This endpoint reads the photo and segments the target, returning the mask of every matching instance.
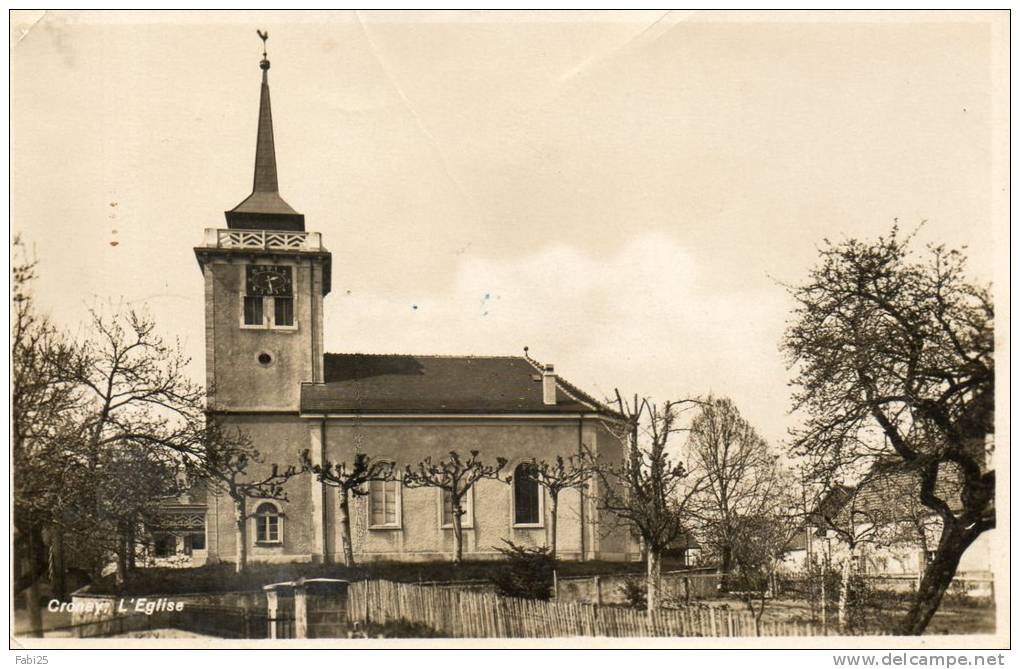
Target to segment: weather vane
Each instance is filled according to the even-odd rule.
[[[268,31],[263,31],[257,28],[257,33],[263,42],[263,58],[260,63],[260,67],[264,70],[269,69],[269,62],[267,58],[267,48],[266,44],[268,39]]]

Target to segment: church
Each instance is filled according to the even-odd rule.
[[[549,503],[544,489],[521,475],[504,481],[529,461],[576,455],[583,446],[609,462],[622,462],[623,446],[606,425],[620,418],[612,410],[528,355],[482,356],[334,353],[324,351],[323,306],[333,281],[332,256],[321,233],[307,230],[305,218],[280,197],[268,79],[270,64],[264,52],[262,62],[253,192],[225,215],[226,228],[206,228],[203,243],[193,250],[204,278],[207,382],[210,414],[228,426],[244,430],[262,456],[262,467],[296,465],[306,448],[314,462],[350,462],[358,451],[394,463],[397,472],[426,458],[478,450],[483,461],[507,458],[502,480],[479,480],[465,502],[463,559],[497,558],[504,539],[525,546],[549,545]],[[350,505],[355,560],[445,560],[453,556],[454,540],[450,505],[438,488],[407,488],[397,481],[374,483]],[[250,500],[246,551],[251,562],[329,562],[343,560],[336,490],[303,473],[286,482],[287,501]],[[559,499],[556,549],[561,560],[626,560],[638,558],[638,546],[630,530],[597,508],[595,482],[585,490],[564,490]],[[235,560],[237,535],[231,499],[211,493],[168,508],[168,531],[156,539],[165,554],[187,552],[195,563]]]

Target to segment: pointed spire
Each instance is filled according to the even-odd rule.
[[[274,138],[268,79],[268,72],[270,65],[266,51],[266,42],[269,34],[258,30],[258,34],[263,41],[263,57],[260,63],[262,74],[258,128],[253,192],[279,193],[275,154]]]
[[[228,228],[290,230],[304,230],[304,217],[288,205],[279,194],[278,179],[268,77],[270,66],[266,51],[268,33],[258,30],[258,35],[263,41],[262,59],[259,64],[262,75],[254,176],[252,194],[236,207],[226,213]]]

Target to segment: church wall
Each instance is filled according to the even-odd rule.
[[[465,455],[474,447],[488,463],[498,456],[509,458],[499,480],[480,480],[473,491],[473,523],[463,531],[465,559],[496,559],[504,538],[525,546],[547,546],[551,504],[543,488],[543,527],[513,527],[513,488],[504,480],[521,461],[574,455],[578,449],[578,425],[576,421],[477,421],[441,420],[415,423],[395,420],[371,420],[355,425],[348,421],[329,421],[324,434],[326,460],[351,462],[356,442],[365,453],[397,462],[398,472],[430,455],[436,460],[453,449]],[[351,500],[352,539],[357,560],[429,560],[450,558],[454,550],[453,529],[441,528],[441,493],[435,488],[410,489],[403,486],[400,491],[400,529],[368,529],[368,497],[356,497]],[[285,485],[289,500],[278,503],[284,515],[282,545],[257,545],[252,522],[248,525],[248,555],[250,562],[319,561],[325,552],[334,562],[343,560],[336,489],[320,485],[309,474],[298,475]],[[604,518],[600,526],[595,500],[587,496],[582,506],[582,494],[575,489],[560,494],[557,534],[558,555],[564,559],[580,559],[583,548],[588,559],[630,559],[637,550],[625,529]],[[317,449],[323,438],[321,421],[290,415],[225,415],[222,422],[245,431],[263,456],[263,464],[254,466],[253,473],[268,472],[274,462],[282,468],[298,464],[302,449]],[[233,561],[236,554],[233,507],[229,498],[222,496],[209,502],[208,544],[210,559]],[[599,450],[607,461],[619,461],[623,454],[619,442],[592,420],[584,424],[583,439]],[[252,514],[260,502],[251,500],[247,511]]]
[[[605,514],[597,539],[599,554],[616,559],[628,559],[639,554],[640,548],[632,536],[630,529],[619,525],[620,521],[610,514]],[[624,444],[600,423],[596,423],[593,430],[597,449],[601,461],[607,463],[622,463],[624,459]]]
[[[257,545],[252,520],[248,524],[248,557],[251,562],[309,561],[315,551],[315,533],[311,511],[312,477],[306,473],[290,479],[284,486],[289,500],[278,503],[284,515],[283,520],[282,545]],[[291,465],[299,466],[300,452],[308,447],[308,427],[305,421],[294,415],[247,415],[243,416],[225,416],[220,419],[225,426],[241,428],[250,437],[262,456],[263,462],[252,466],[252,474],[268,474],[274,462],[282,469]],[[208,503],[208,543],[210,557],[233,562],[236,555],[236,538],[233,503],[229,497],[222,495]],[[261,501],[248,500],[248,514],[254,513]]]
[[[464,454],[477,448],[486,462],[493,462],[496,456],[508,457],[508,465],[501,474],[504,478],[521,462],[530,458],[549,459],[558,454],[568,456],[578,452],[578,426],[577,422],[549,421],[482,422],[442,421],[419,423],[373,420],[354,425],[349,422],[329,422],[326,432],[326,459],[350,461],[356,441],[364,451],[380,458],[393,459],[402,472],[405,465],[413,465],[428,455],[439,458],[452,449]],[[435,559],[451,555],[454,549],[453,530],[441,528],[440,492],[434,488],[415,489],[401,488],[401,529],[368,529],[368,498],[352,499],[351,518],[354,549],[361,559]],[[478,483],[473,493],[473,526],[464,530],[464,558],[500,558],[495,548],[503,545],[503,537],[525,546],[547,545],[550,508],[548,497],[543,489],[544,525],[538,528],[513,527],[512,487],[503,481],[484,480]],[[557,544],[560,555],[567,559],[579,557],[582,548],[581,497],[578,491],[570,490],[561,493]],[[337,499],[334,490],[326,488],[328,551],[338,557],[341,543],[339,525],[336,520]]]

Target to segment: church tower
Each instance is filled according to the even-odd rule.
[[[270,64],[264,49],[260,67],[262,72],[253,191],[244,201],[225,213],[226,228],[206,228],[203,245],[194,249],[205,281],[206,371],[210,410],[232,412],[298,411],[301,382],[323,381],[323,297],[330,292],[331,255],[322,245],[321,234],[305,230],[304,217],[284,201],[279,192],[268,79]],[[265,45],[266,35],[260,32]]]

